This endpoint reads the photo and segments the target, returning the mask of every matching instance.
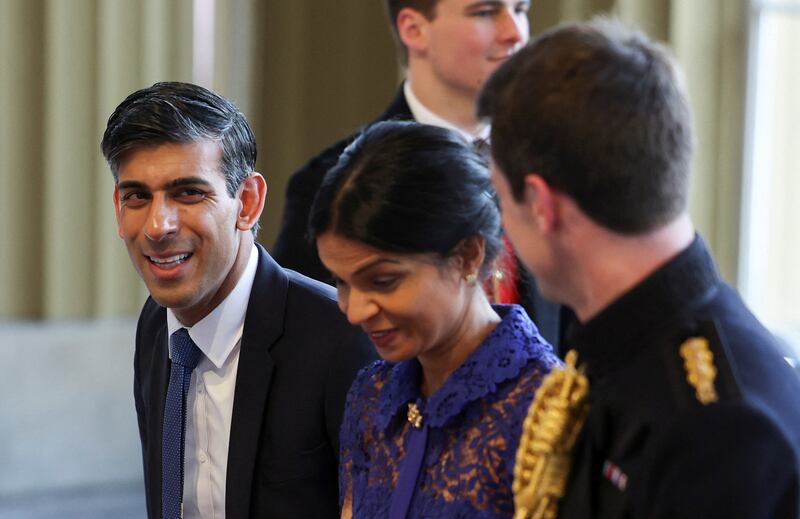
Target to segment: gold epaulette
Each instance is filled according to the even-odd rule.
[[[680,347],[680,354],[684,361],[684,365],[687,375],[687,381],[694,387],[697,399],[704,405],[718,401],[718,397],[714,383],[717,372],[714,362],[714,358],[707,339],[703,337],[691,337],[682,343]]]
[[[570,451],[584,423],[588,409],[587,399],[589,383],[582,369],[576,369],[577,353],[572,349],[566,356],[566,365],[562,368],[553,369],[543,380],[528,411],[524,424],[516,459],[513,487],[515,507],[515,519],[555,519],[558,501],[564,494],[570,467]]]

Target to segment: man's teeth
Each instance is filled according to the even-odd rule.
[[[370,334],[374,337],[379,338],[384,336],[388,334],[390,332],[386,331],[381,331],[383,332],[373,332]]]
[[[149,257],[150,261],[158,265],[165,266],[182,262],[191,255],[187,253],[185,254],[180,254],[165,258]]]

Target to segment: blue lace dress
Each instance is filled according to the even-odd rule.
[[[340,503],[349,502],[355,519],[388,518],[393,492],[398,483],[412,425],[407,418],[408,403],[416,403],[427,428],[427,436],[419,474],[408,508],[408,518],[487,518],[512,517],[514,509],[511,487],[515,457],[523,421],[541,379],[559,361],[520,306],[495,305],[495,309],[503,319],[481,344],[432,396],[426,399],[420,395],[421,368],[416,360],[393,363],[378,361],[360,371],[349,392],[341,432],[340,485]]]

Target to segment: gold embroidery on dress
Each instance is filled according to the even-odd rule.
[[[544,378],[525,419],[514,471],[513,487],[515,507],[515,519],[555,519],[558,501],[564,494],[570,467],[570,451],[582,427],[588,411],[587,397],[589,386],[588,380],[581,369],[576,369],[577,353],[572,349],[566,356],[566,365],[562,368],[555,368]]]
[[[684,360],[684,364],[687,374],[687,380],[695,389],[697,399],[704,405],[718,401],[718,396],[715,389],[714,382],[717,372],[713,360],[713,354],[705,337],[693,337],[686,340],[680,347],[680,354]]]

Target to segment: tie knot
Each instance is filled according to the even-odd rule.
[[[196,367],[203,354],[191,338],[186,328],[181,328],[171,335],[170,346],[171,356],[172,362],[192,370]]]

